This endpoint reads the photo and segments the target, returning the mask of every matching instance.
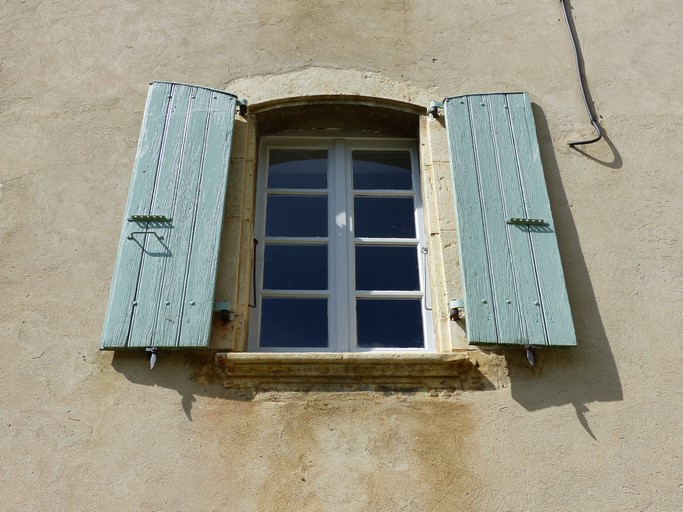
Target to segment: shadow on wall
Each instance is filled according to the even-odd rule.
[[[191,409],[196,396],[242,401],[248,401],[253,399],[256,391],[227,389],[220,385],[220,378],[214,360],[214,351],[202,353],[179,351],[160,351],[155,368],[150,371],[148,354],[140,351],[118,351],[113,354],[111,365],[116,371],[122,374],[132,383],[148,386],[158,386],[177,391],[181,398],[182,407],[188,419],[192,422]]]
[[[536,104],[532,105],[538,134],[540,149],[562,260],[577,338],[577,347],[564,349],[547,349],[537,351],[537,366],[535,374],[531,372],[522,349],[505,355],[508,367],[512,397],[527,410],[537,410],[549,407],[571,404],[575,407],[578,418],[589,434],[593,435],[583,414],[588,411],[586,403],[618,401],[624,399],[617,367],[606,336],[569,203],[565,194],[553,148],[551,136],[543,111]],[[603,162],[607,167],[621,166],[621,158],[612,143],[607,138],[607,142],[614,156],[613,162]]]
[[[593,435],[584,415],[588,410],[587,403],[621,401],[623,394],[617,369],[603,326],[571,211],[560,176],[549,129],[543,111],[536,105],[532,105],[537,129],[542,160],[553,213],[578,343],[576,348],[539,350],[536,355],[537,365],[535,370],[530,370],[523,349],[502,349],[510,381],[512,398],[529,411],[571,404],[576,408],[577,417],[589,434]],[[135,384],[173,389],[180,395],[183,409],[188,419],[192,420],[191,411],[195,396],[244,401],[252,400],[261,390],[346,392],[353,391],[424,391],[425,387],[341,385],[320,383],[268,385],[262,388],[233,389],[224,387],[224,378],[216,365],[213,352],[160,352],[155,369],[151,372],[145,352],[115,352],[111,363],[113,368]],[[469,390],[493,390],[500,387],[500,382],[493,382],[483,375],[475,366],[467,371],[459,373],[457,377],[432,388],[459,392]],[[605,142],[614,156],[611,161],[592,159],[610,168],[621,167],[621,158],[610,140],[605,136]]]
[[[159,351],[155,368],[150,370],[147,353],[140,351],[120,351],[114,353],[111,364],[114,369],[135,384],[173,389],[181,396],[181,403],[188,420],[192,421],[192,406],[196,396],[241,401],[251,401],[261,392],[317,392],[334,393],[371,392],[389,395],[400,393],[419,393],[448,398],[466,391],[488,391],[500,388],[504,373],[502,366],[492,374],[497,382],[493,382],[480,371],[478,362],[468,357],[446,362],[420,365],[422,369],[410,365],[392,364],[379,368],[366,364],[342,364],[345,374],[340,374],[332,367],[323,368],[317,373],[296,373],[297,364],[285,362],[263,366],[244,373],[232,374],[217,364],[215,351]],[[409,366],[412,371],[405,372],[403,366]]]

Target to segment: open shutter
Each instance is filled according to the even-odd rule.
[[[141,347],[207,347],[209,339],[220,237],[224,208],[236,99],[233,95],[201,87],[155,81],[150,87],[140,135],[101,344],[101,349],[119,349]]]
[[[463,278],[467,337],[471,344],[517,344],[537,346],[576,346],[576,341],[544,176],[529,97],[527,93],[510,93],[460,96],[445,99],[444,106],[454,185],[459,243]]]

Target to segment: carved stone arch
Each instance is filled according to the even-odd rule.
[[[426,114],[426,107],[436,91],[419,89],[408,83],[391,80],[377,73],[352,69],[342,69],[318,67],[308,67],[303,69],[278,74],[254,76],[236,80],[227,85],[227,89],[249,100],[249,110],[257,122],[259,135],[266,135],[326,130],[335,133],[366,135],[383,135],[405,137],[417,137],[418,132],[419,116]]]

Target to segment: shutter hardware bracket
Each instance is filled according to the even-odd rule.
[[[145,235],[150,234],[156,236],[158,240],[163,240],[164,236],[152,231],[132,231],[126,238],[131,240],[135,238],[134,237],[133,235],[137,234],[141,234]]]
[[[462,299],[457,299],[449,302],[449,306],[450,318],[452,321],[456,321],[464,319],[464,312],[465,304]]]
[[[230,321],[234,320],[235,316],[234,312],[232,312],[230,307],[230,303],[226,301],[219,301],[214,303],[214,307],[213,311],[218,313],[221,320],[226,323]]]
[[[464,319],[464,301],[460,299],[449,301],[450,318],[452,321],[456,321]],[[534,348],[530,345],[525,345],[524,348],[526,357],[531,367],[535,367],[535,357]]]
[[[164,215],[153,215],[133,214],[128,219],[129,222],[171,222],[173,218],[169,218]]]
[[[427,113],[432,117],[434,118],[438,118],[440,116],[439,109],[443,109],[444,105],[443,101],[431,100],[433,101],[430,101]]]
[[[537,219],[515,218],[511,218],[506,221],[507,224],[520,225],[536,225],[545,226],[549,224],[541,219]]]
[[[236,103],[239,115],[243,117],[245,117],[247,112],[248,102],[246,99],[236,99]]]
[[[133,214],[128,217],[128,222],[145,223],[168,223],[172,222],[172,218],[163,215],[149,214]],[[138,234],[145,235],[150,234],[156,236],[158,240],[163,240],[164,236],[152,231],[132,231],[126,238],[130,240],[134,239],[134,235]]]
[[[150,353],[149,361],[150,365],[150,369],[154,369],[157,359],[157,353],[158,351],[156,347],[152,346],[153,347],[148,347],[146,348],[146,352]]]

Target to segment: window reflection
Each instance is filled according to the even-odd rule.
[[[355,190],[371,190],[376,189],[399,190],[412,190],[412,171],[410,153],[406,151],[353,151],[353,186]]]
[[[267,188],[319,189],[327,189],[327,150],[295,149],[272,149],[270,152]]]

